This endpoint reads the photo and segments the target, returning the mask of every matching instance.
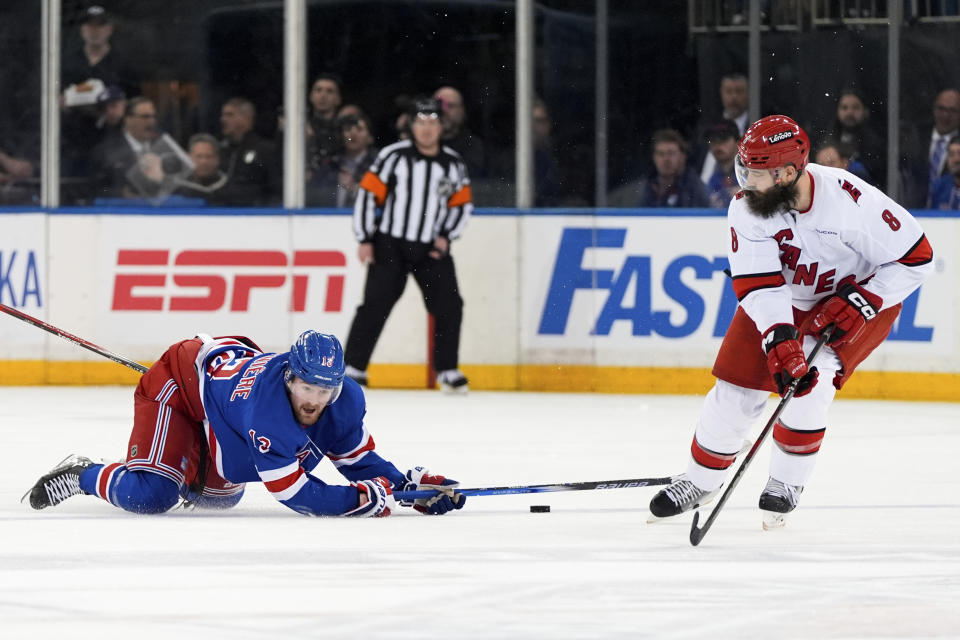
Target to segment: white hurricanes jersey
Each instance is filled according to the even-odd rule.
[[[911,214],[882,192],[845,170],[809,164],[805,169],[812,181],[812,203],[806,211],[791,210],[765,219],[752,213],[742,192],[730,203],[728,211],[730,234],[728,253],[734,288],[741,305],[762,333],[775,324],[794,322],[792,308],[807,310],[851,280],[883,299],[882,309],[897,304],[913,292],[932,271],[932,250],[919,224]]]

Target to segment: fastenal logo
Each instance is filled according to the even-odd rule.
[[[768,143],[773,144],[794,137],[795,132],[789,130],[774,134],[768,138]]]
[[[234,312],[249,311],[251,293],[257,289],[279,289],[290,287],[290,311],[305,312],[311,278],[322,277],[325,287],[324,311],[337,312],[342,309],[346,256],[340,251],[293,251],[291,256],[280,250],[215,250],[209,249],[173,251],[165,249],[119,249],[117,258],[111,309],[115,311],[217,311],[225,308]]]

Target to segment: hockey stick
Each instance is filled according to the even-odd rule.
[[[671,484],[677,477],[668,477],[564,483],[477,488],[455,489],[455,492],[467,496],[503,495],[590,490],[632,488],[666,485]],[[394,491],[393,495],[398,500],[428,499],[442,493],[437,490],[414,490],[412,491]]]
[[[141,373],[145,373],[149,369],[145,366],[113,353],[88,341],[53,326],[19,310],[0,303],[0,310],[10,315],[76,344],[82,347]]]
[[[694,513],[690,536],[690,541],[693,546],[697,546],[709,530],[744,473],[754,458],[756,453],[794,395],[800,380],[798,377],[791,382],[773,414],[759,435],[709,516],[702,527],[698,528],[699,510]],[[832,325],[825,329],[808,357],[808,361],[812,367],[814,360],[833,332],[834,328]]]

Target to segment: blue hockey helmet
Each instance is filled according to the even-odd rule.
[[[307,330],[300,335],[290,349],[286,374],[288,383],[294,375],[309,384],[336,389],[330,401],[331,405],[336,400],[341,391],[345,372],[344,352],[341,344],[335,335],[322,333],[312,330]]]

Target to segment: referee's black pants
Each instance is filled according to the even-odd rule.
[[[345,358],[346,364],[361,370],[367,369],[374,348],[392,309],[403,293],[408,274],[412,274],[421,290],[426,308],[434,317],[434,365],[437,372],[458,368],[458,354],[463,302],[459,294],[453,258],[448,254],[436,260],[428,255],[433,248],[432,244],[406,241],[378,233],[374,237],[374,262],[368,267],[363,303],[357,308],[346,343]]]

